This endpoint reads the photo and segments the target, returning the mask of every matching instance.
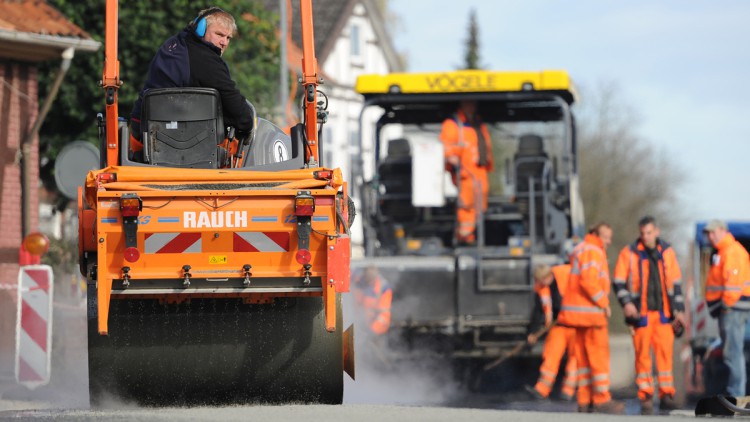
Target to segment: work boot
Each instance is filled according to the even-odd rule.
[[[595,413],[618,414],[623,414],[625,409],[625,405],[623,402],[616,400],[611,400],[605,403],[597,404],[593,404],[591,407],[591,412]]]
[[[537,389],[531,386],[527,385],[523,386],[530,396],[532,400],[544,400],[545,398]]]
[[[640,400],[641,408],[641,415],[652,415],[653,413],[653,397],[649,396],[649,397]]]
[[[669,411],[674,410],[679,408],[673,396],[671,395],[665,395],[661,397],[660,398],[660,402],[659,407],[660,411]]]
[[[580,413],[591,413],[592,411],[592,406],[590,405],[586,405],[578,404],[577,411]]]
[[[561,393],[559,397],[561,401],[569,402],[573,400],[574,398],[574,396],[569,394]]]

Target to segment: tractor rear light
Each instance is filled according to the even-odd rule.
[[[98,182],[104,183],[111,182],[115,182],[117,181],[117,177],[116,173],[98,173],[96,177]]]
[[[314,178],[318,180],[331,180],[333,177],[333,171],[331,170],[320,170],[318,171],[314,171],[313,174]]]
[[[295,216],[313,216],[315,209],[315,200],[309,191],[300,191],[295,198]]]
[[[140,198],[134,193],[127,193],[123,194],[120,200],[120,210],[123,217],[137,217],[142,209],[142,202]]]
[[[308,264],[311,260],[311,254],[309,250],[305,249],[301,249],[299,250],[298,250],[295,257],[298,263],[302,264],[303,265]]]
[[[140,257],[140,253],[137,248],[133,247],[127,247],[124,251],[124,259],[129,262],[133,263],[137,261]]]

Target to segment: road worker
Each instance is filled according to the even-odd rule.
[[[614,274],[614,286],[617,298],[622,306],[626,321],[632,328],[635,356],[636,381],[642,414],[651,414],[653,410],[653,397],[655,392],[652,371],[652,350],[656,363],[660,410],[676,409],[676,405],[674,400],[675,390],[673,376],[673,345],[674,341],[673,322],[684,325],[684,301],[681,289],[681,272],[674,249],[670,245],[659,238],[660,231],[653,217],[645,216],[639,222],[640,237],[622,249],[618,258]]]
[[[535,268],[534,274],[536,298],[531,320],[528,330],[527,342],[532,345],[538,341],[537,333],[542,326],[550,327],[545,340],[539,378],[535,386],[527,388],[531,395],[538,399],[548,398],[555,383],[561,360],[567,351],[568,357],[563,384],[561,392],[561,398],[571,400],[575,392],[576,384],[576,363],[574,355],[575,335],[575,328],[568,327],[555,324],[560,308],[563,295],[567,286],[571,268],[569,264],[553,266],[542,264]]]
[[[235,128],[237,138],[242,139],[248,136],[254,124],[253,119],[254,114],[247,100],[242,96],[230,74],[228,66],[222,57],[237,29],[234,16],[216,6],[204,10],[179,33],[171,37],[159,48],[150,65],[147,79],[132,109],[130,119],[130,149],[136,161],[142,160],[143,150],[141,122],[142,100],[147,90],[158,88],[193,87],[215,88],[219,93],[221,98],[224,124]]]
[[[492,143],[487,127],[481,120],[477,112],[477,101],[461,101],[460,105],[455,114],[443,122],[440,137],[444,145],[446,164],[453,177],[459,192],[457,208],[457,231],[456,236],[459,244],[474,244],[476,239],[477,216],[486,211],[489,191],[488,174],[493,168]]]
[[[624,403],[611,399],[609,373],[610,356],[608,338],[608,319],[611,314],[608,296],[610,289],[609,271],[606,254],[607,247],[611,244],[612,228],[606,223],[601,222],[591,228],[583,241],[575,247],[571,256],[571,271],[568,286],[562,300],[558,323],[563,326],[576,328],[576,338],[575,357],[578,368],[577,399],[579,412],[623,413]]]
[[[724,363],[728,369],[729,374],[726,392],[729,396],[738,397],[745,396],[746,378],[746,364],[743,350],[746,324],[750,308],[750,259],[747,251],[728,230],[726,223],[720,220],[712,220],[703,228],[710,242],[717,250],[712,260],[712,265],[706,281],[706,300],[711,316],[718,318]]]
[[[388,283],[382,277],[377,269],[373,267],[368,267],[362,271],[356,272],[353,278],[355,288],[353,292],[356,303],[363,311],[365,322],[372,333],[376,335],[382,335],[388,332],[391,320],[391,312],[392,290]]]

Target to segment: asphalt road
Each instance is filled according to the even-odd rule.
[[[420,421],[450,422],[463,421],[479,422],[504,420],[516,422],[539,421],[554,417],[556,422],[605,421],[621,421],[626,420],[653,421],[694,419],[688,411],[678,411],[666,416],[654,416],[582,414],[566,412],[548,412],[524,410],[484,409],[384,405],[347,404],[339,406],[307,405],[226,407],[218,408],[170,408],[152,409],[130,408],[102,411],[70,409],[36,409],[0,411],[0,420],[18,419],[29,420],[66,420],[77,421],[102,420],[195,421],[211,420],[232,421],[236,420],[281,421],[312,421],[341,422],[360,421],[364,422],[399,421],[415,422]]]
[[[366,343],[362,335],[357,338],[357,382],[345,378],[344,404],[339,406],[308,405],[169,408],[145,408],[119,403],[112,409],[95,411],[88,408],[87,361],[85,333],[85,314],[76,311],[57,314],[55,319],[57,336],[52,380],[49,385],[32,390],[14,384],[11,373],[0,373],[0,420],[70,420],[74,421],[109,420],[190,421],[194,420],[325,421],[389,421],[469,421],[473,422],[507,420],[515,422],[538,421],[554,418],[556,422],[623,420],[672,420],[694,418],[690,408],[667,415],[647,417],[639,416],[639,407],[633,391],[619,391],[619,397],[626,399],[626,415],[577,414],[575,403],[555,401],[530,401],[526,393],[501,391],[485,388],[482,393],[466,393],[453,379],[451,369],[443,363],[425,359],[401,365],[394,365],[377,352],[378,348]],[[497,387],[499,381],[528,377],[530,371],[508,361],[512,371],[493,378],[484,387]],[[629,365],[630,357],[623,354],[623,360]],[[535,377],[535,366],[531,372],[531,378]],[[12,361],[8,356],[2,361]],[[612,365],[625,368],[624,364]]]

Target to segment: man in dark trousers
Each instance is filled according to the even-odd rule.
[[[211,7],[200,12],[197,18],[178,34],[171,37],[160,47],[150,65],[147,80],[133,107],[130,120],[130,148],[137,158],[143,149],[141,124],[141,110],[144,93],[150,89],[180,87],[202,87],[215,89],[220,93],[225,126],[231,126],[235,128],[237,138],[242,139],[248,136],[253,126],[253,112],[248,102],[238,89],[229,72],[228,66],[221,56],[227,48],[237,28],[232,15],[217,7]]]

